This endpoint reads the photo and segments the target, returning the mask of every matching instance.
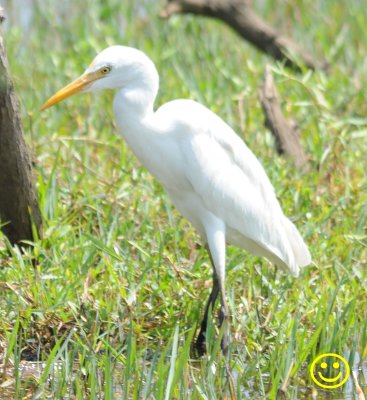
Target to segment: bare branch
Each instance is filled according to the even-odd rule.
[[[265,124],[271,131],[275,138],[277,150],[280,154],[285,154],[291,157],[294,161],[296,168],[305,171],[309,170],[308,160],[299,138],[299,130],[297,124],[293,121],[287,120],[284,116],[281,109],[281,101],[275,85],[270,66],[267,64],[264,76],[264,82],[259,94],[260,100],[265,116]]]
[[[166,6],[160,14],[164,19],[176,14],[190,13],[219,19],[231,26],[236,32],[260,50],[278,60],[284,62],[286,66],[290,67],[296,70],[300,70],[297,60],[308,68],[313,69],[323,69],[328,67],[325,61],[320,62],[316,60],[302,47],[283,35],[274,28],[268,24],[255,13],[251,7],[249,0],[168,0]]]

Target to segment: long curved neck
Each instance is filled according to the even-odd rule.
[[[149,169],[154,169],[154,161],[149,154],[149,149],[153,150],[157,141],[157,133],[159,136],[159,130],[155,122],[155,114],[153,108],[155,99],[158,92],[159,84],[159,78],[158,73],[151,59],[145,58],[143,63],[138,64],[130,81],[126,82],[118,91],[115,96],[113,104],[118,133],[123,136],[129,146],[141,162],[144,165]]]
[[[154,64],[150,59],[146,58],[143,68],[139,69],[133,80],[126,84],[116,93],[113,106],[116,119],[120,131],[126,139],[130,132],[132,130],[146,119],[147,116],[153,114],[153,109],[154,101],[158,92],[159,84],[159,76]]]
[[[114,99],[113,105],[115,117],[119,134],[123,136],[129,146],[141,162],[143,164],[149,168],[149,159],[146,159],[147,148],[153,146],[155,134],[154,123],[154,112],[153,107],[157,91],[154,87],[147,85],[147,82],[131,87],[127,86],[117,92]]]
[[[142,127],[153,114],[154,113],[153,108],[155,96],[151,91],[148,91],[138,87],[133,88],[125,87],[117,92],[114,98],[113,107],[119,133],[129,142],[130,136],[139,136],[139,132]]]

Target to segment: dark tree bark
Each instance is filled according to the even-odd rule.
[[[222,20],[230,26],[240,35],[260,50],[273,57],[274,59],[282,61],[288,66],[296,70],[301,70],[296,60],[311,69],[326,68],[328,64],[324,61],[320,62],[316,60],[302,47],[283,35],[264,21],[252,10],[249,0],[168,0],[167,4],[160,15],[164,18],[169,18],[171,15],[181,13],[189,13],[216,18]]]
[[[18,103],[14,91],[14,87],[9,75],[9,68],[1,33],[0,31],[0,221],[2,230],[12,244],[18,243],[23,240],[33,240],[32,223],[33,222],[39,235],[41,227],[41,217],[33,187],[32,182],[31,159],[25,141],[20,119]],[[0,24],[3,19],[2,11],[0,7]]]
[[[260,100],[265,116],[265,124],[270,130],[275,138],[277,150],[281,154],[285,154],[291,157],[294,161],[296,168],[305,171],[309,170],[308,158],[299,139],[299,130],[297,124],[293,121],[285,119],[281,109],[281,101],[275,85],[270,66],[266,66],[264,77],[264,82],[259,94]]]

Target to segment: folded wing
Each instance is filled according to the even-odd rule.
[[[200,131],[186,137],[182,146],[183,156],[187,162],[186,175],[197,193],[211,212],[224,221],[229,232],[234,232],[239,238],[243,237],[243,247],[257,254],[265,256],[280,266],[289,268],[294,275],[298,275],[300,267],[307,265],[312,261],[308,249],[294,224],[284,216],[271,184],[263,168],[255,156],[244,143],[227,124],[209,110],[205,109],[208,113],[208,118]]]

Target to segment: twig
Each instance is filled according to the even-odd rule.
[[[353,380],[356,390],[356,392],[358,400],[366,400],[366,398],[361,387],[358,382],[357,375],[358,374],[354,371],[352,371],[352,376]]]

